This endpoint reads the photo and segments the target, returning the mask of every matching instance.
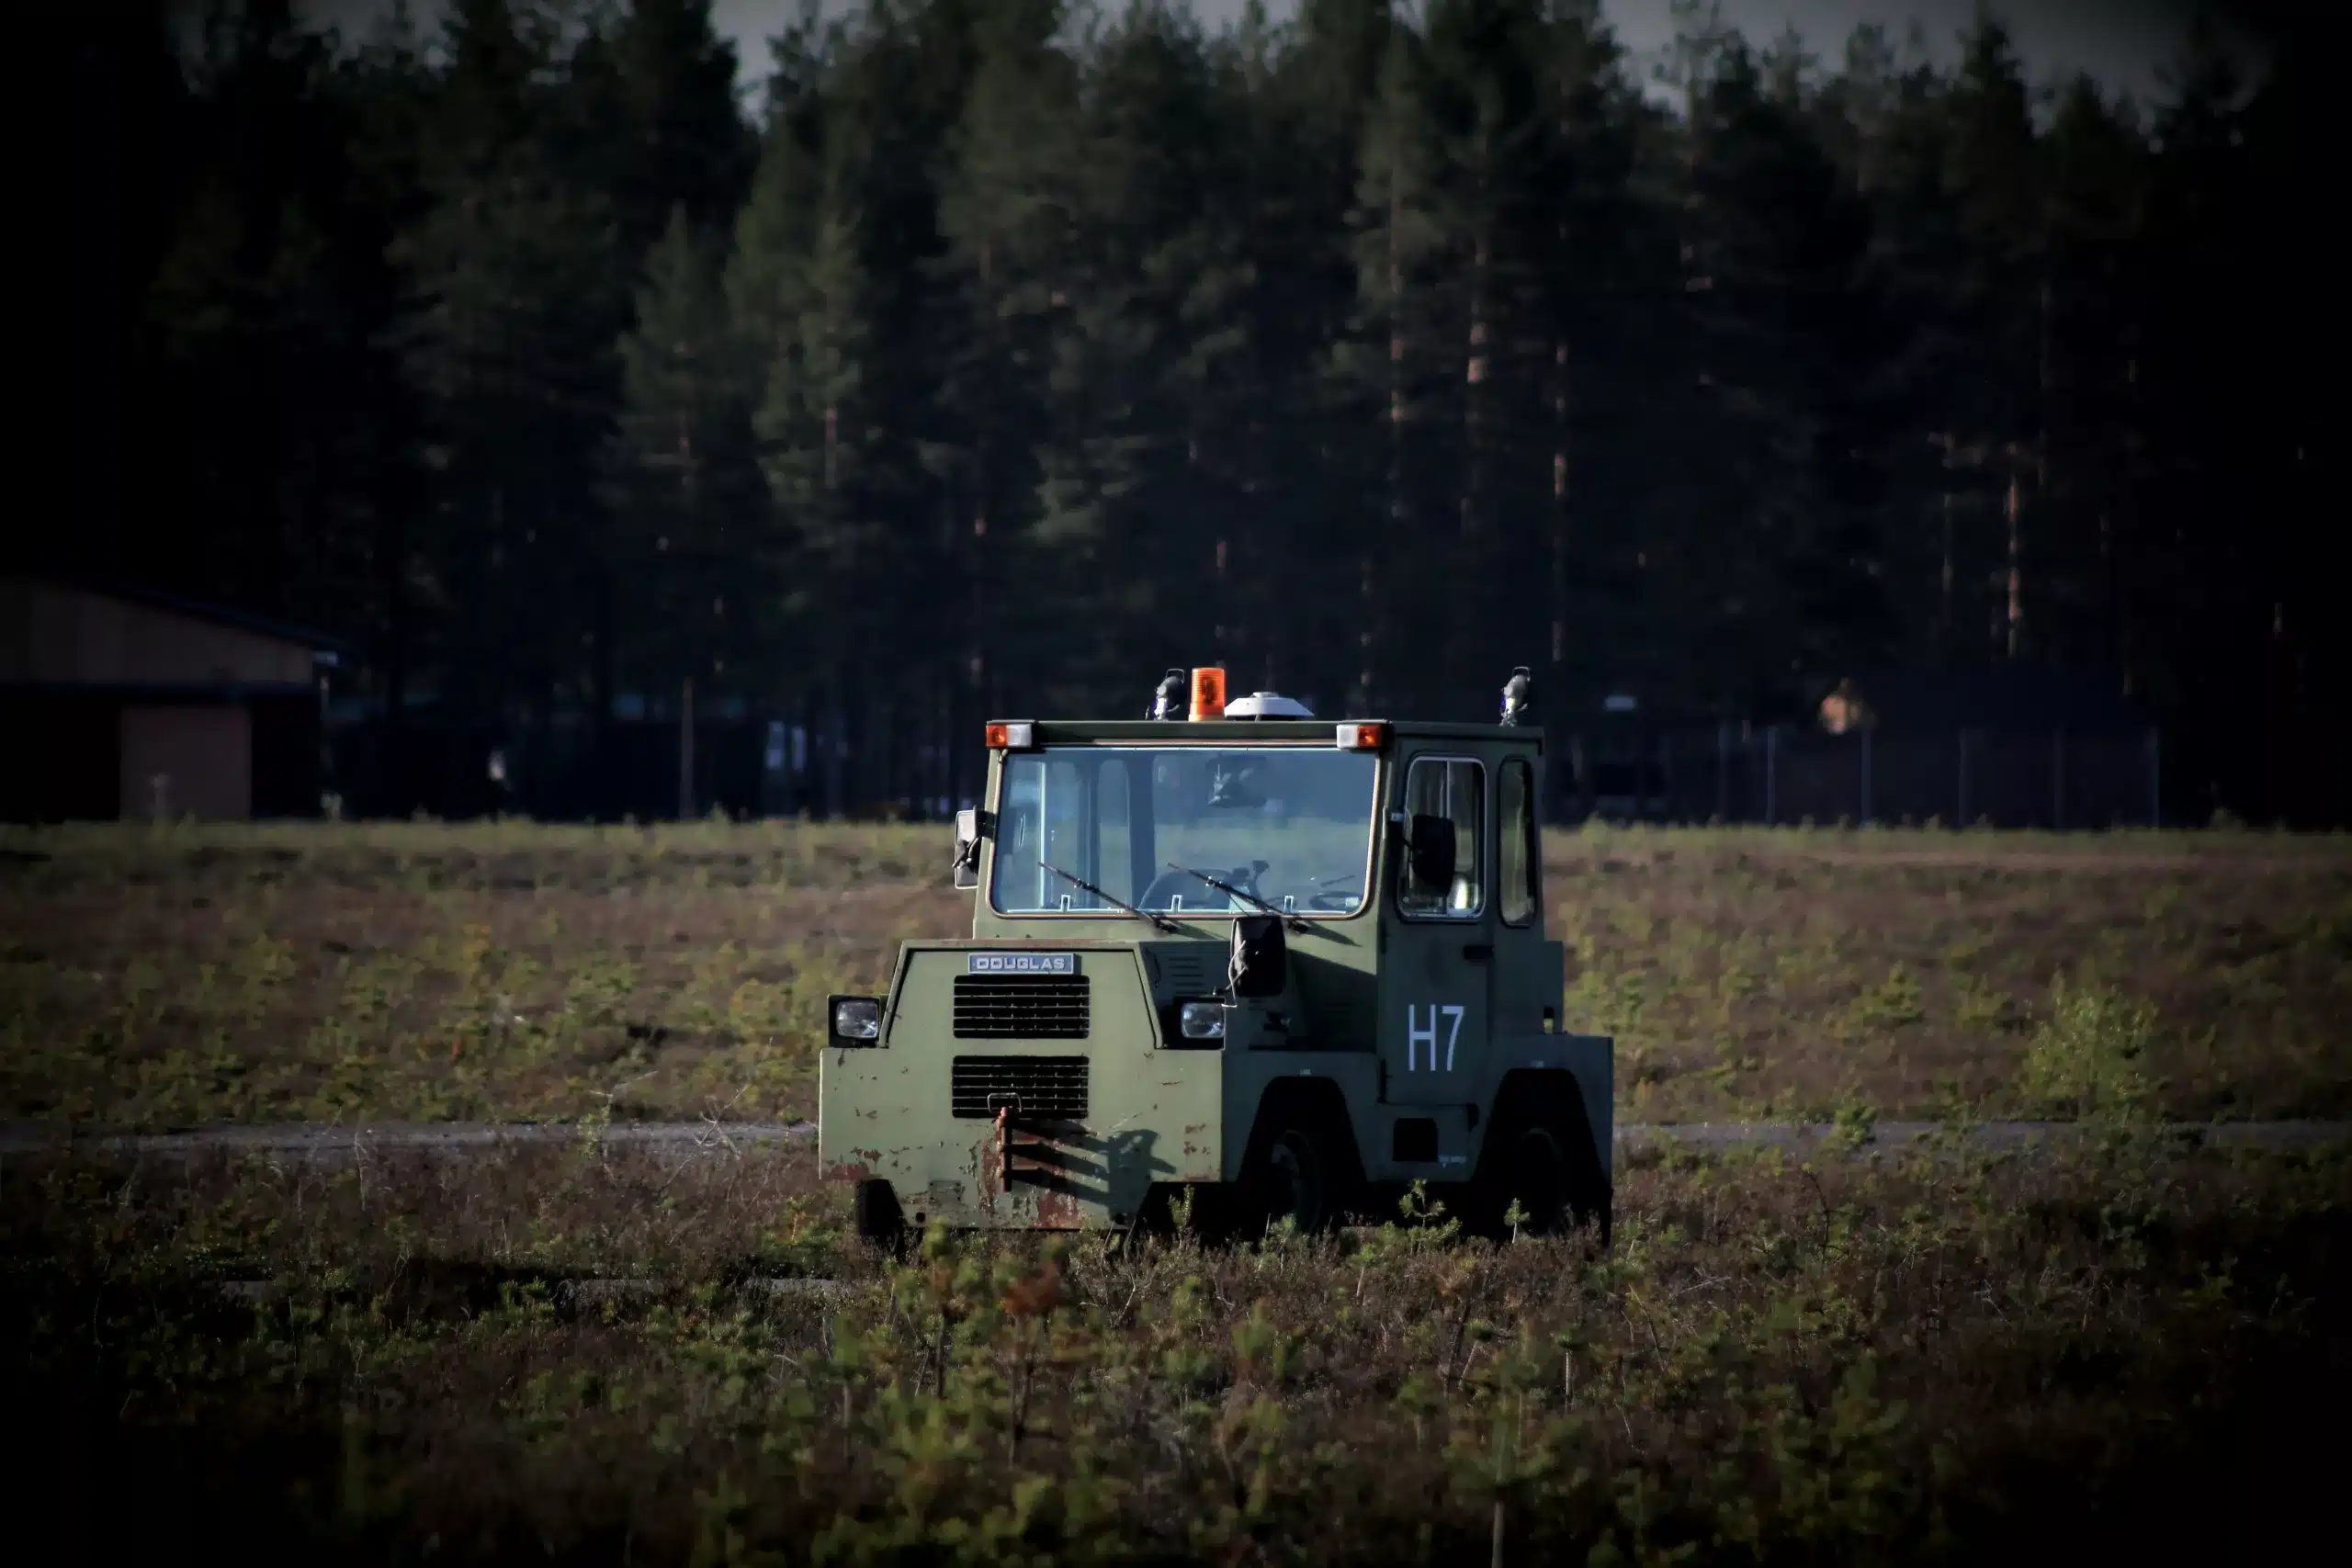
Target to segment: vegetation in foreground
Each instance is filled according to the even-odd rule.
[[[174,1557],[326,1552],[344,1562],[1920,1562],[2067,1552],[2256,1553],[2309,1526],[2333,1464],[2302,1416],[2352,1394],[2352,1263],[2342,1159],[2221,1158],[2118,1134],[2083,1155],[1986,1162],[1950,1149],[1895,1161],[1645,1161],[1622,1174],[1618,1242],[1463,1243],[1438,1220],[1207,1251],[1181,1235],[1138,1243],[935,1237],[903,1265],[851,1244],[801,1152],[677,1166],[581,1146],[448,1166],[386,1162],[334,1170],[245,1161],[141,1169],[15,1164],[0,1191],[0,1328],[13,1348],[13,1407],[41,1423],[17,1513],[70,1556],[167,1547]],[[775,1275],[831,1275],[833,1290],[768,1288]]]
[[[967,931],[969,905],[950,887],[944,829],[775,823],[593,829],[517,824],[85,829],[0,834],[0,1117],[154,1126],[220,1120],[781,1118],[809,1114],[823,997],[882,983],[900,938]],[[2057,835],[1895,830],[1584,830],[1546,838],[1546,886],[1551,930],[1569,945],[1567,1021],[1618,1038],[1621,1118],[1651,1121],[1754,1116],[2075,1114],[2114,1108],[2185,1119],[2352,1114],[2352,853],[2343,840],[2248,833]]]

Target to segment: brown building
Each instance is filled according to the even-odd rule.
[[[0,733],[9,737],[10,762],[0,773],[0,819],[28,821],[187,816],[213,819],[317,815],[320,808],[320,732],[323,671],[335,660],[331,638],[222,607],[119,584],[44,578],[0,577]]]

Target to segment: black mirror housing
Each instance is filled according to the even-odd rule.
[[[954,863],[954,886],[959,889],[975,888],[978,884],[979,844],[983,830],[982,813],[975,807],[957,811]]]
[[[1283,919],[1275,915],[1258,914],[1239,916],[1233,924],[1227,971],[1228,988],[1235,998],[1262,998],[1279,995],[1286,985],[1287,950]]]

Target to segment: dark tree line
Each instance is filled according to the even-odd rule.
[[[1293,27],[1252,17],[1217,37],[1165,4],[1097,15],[1052,0],[886,0],[784,28],[752,105],[704,0],[458,0],[439,32],[334,40],[303,29],[284,0],[246,0],[189,26],[172,6],[108,6],[81,26],[69,428],[75,505],[12,547],[51,564],[97,566],[323,626],[364,650],[355,687],[388,711],[524,728],[684,689],[812,722],[840,798],[956,792],[920,760],[988,715],[1138,712],[1163,667],[1208,661],[1338,712],[1485,715],[1511,665],[1532,664],[1553,712],[1625,688],[1680,712],[1781,718],[1857,669],[2013,662],[2097,673],[2165,723],[2181,796],[2257,815],[2308,810],[2309,737],[2341,732],[2344,662],[2328,572],[2320,355],[2337,321],[2317,50],[2287,46],[2259,83],[2193,40],[2161,103],[2135,106],[2086,80],[2035,85],[1998,26],[1980,20],[1951,69],[1867,28],[1825,60],[1792,35],[1758,45],[1686,4],[1664,95],[1647,91],[1590,0],[1306,0]]]

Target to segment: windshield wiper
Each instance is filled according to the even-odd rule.
[[[1148,920],[1157,929],[1172,933],[1180,931],[1175,923],[1156,913],[1145,910],[1118,898],[1105,890],[1050,863],[1040,860],[1044,868],[1086,892],[1090,893],[1132,916]]]
[[[1295,932],[1309,932],[1313,927],[1291,912],[1281,909],[1259,896],[1226,883],[1196,869],[1168,862],[1169,869],[1194,877],[1213,888],[1238,899],[1244,900],[1269,913],[1278,915],[1283,921],[1286,929]]]

